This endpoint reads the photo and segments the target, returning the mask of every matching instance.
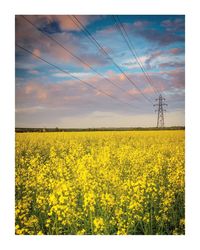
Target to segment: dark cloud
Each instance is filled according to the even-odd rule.
[[[165,32],[157,30],[150,29],[148,30],[140,30],[136,31],[137,34],[152,42],[156,42],[160,45],[167,45],[178,42],[184,42],[185,38],[183,34],[177,34],[173,31],[167,31]]]
[[[133,24],[132,27],[129,24],[129,30],[133,32],[133,34],[135,34],[139,35],[149,41],[158,43],[160,45],[167,45],[178,42],[184,42],[185,38],[184,33],[185,25],[184,18],[177,18],[175,19],[168,19],[161,22],[160,25],[161,29],[152,27],[152,23],[148,22],[138,22],[137,21],[138,25]]]

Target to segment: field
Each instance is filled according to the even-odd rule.
[[[88,132],[16,133],[16,189],[16,210],[16,234],[26,234],[30,235],[37,234],[65,235],[72,234],[111,234],[123,235],[127,234],[164,235],[185,233],[185,215],[184,208],[185,204],[184,141],[184,131],[125,131],[121,132]]]

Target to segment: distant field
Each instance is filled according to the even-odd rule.
[[[16,234],[107,234],[168,234],[185,234],[185,217],[184,212],[185,200],[184,195],[185,185],[184,180],[185,176],[184,155],[184,131],[120,131],[88,132],[16,133]]]

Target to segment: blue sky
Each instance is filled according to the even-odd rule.
[[[176,15],[170,16],[166,15],[160,16],[146,15],[125,16],[121,15],[119,18],[125,29],[134,47],[138,57],[151,79],[153,87],[149,84],[136,60],[116,26],[112,16],[76,16],[114,61],[134,83],[136,87],[123,75],[107,56],[98,49],[88,38],[80,28],[67,16],[25,16],[41,30],[56,40],[72,53],[80,58],[98,72],[120,87],[118,88],[107,81],[71,55],[60,46],[36,29],[21,16],[16,16],[16,43],[42,58],[68,72],[74,76],[88,83],[97,89],[90,88],[78,80],[41,61],[37,58],[16,47],[16,127],[63,127],[70,128],[138,126],[156,126],[156,114],[152,105],[158,96],[154,89],[161,93],[166,99],[168,105],[165,122],[167,126],[184,125],[185,77],[185,23],[184,16]],[[114,96],[117,100],[110,98],[101,92]],[[146,100],[141,92],[147,97]]]

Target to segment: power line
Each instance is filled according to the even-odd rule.
[[[87,29],[80,21],[76,16],[72,15],[72,16],[77,22],[77,23],[71,18],[72,21],[83,30],[84,34],[86,34],[86,35],[98,48],[98,49],[106,55],[118,69],[126,78],[140,93],[145,99],[153,104],[151,100],[147,97],[146,96],[137,86],[129,77],[120,67],[112,58],[107,52],[99,43],[92,35]]]
[[[133,56],[136,60],[142,71],[143,72],[146,79],[149,84],[152,88],[155,94],[159,94],[160,92],[154,87],[151,79],[149,75],[146,71],[142,63],[138,57],[134,46],[131,40],[130,39],[128,34],[123,24],[120,20],[118,16],[115,17],[113,14],[112,18],[113,17],[115,23],[118,30],[124,39],[127,45]]]
[[[35,57],[39,59],[49,65],[66,74],[71,76],[73,78],[77,80],[91,88],[96,90],[105,95],[115,100],[116,101],[117,101],[130,106],[132,109],[132,105],[131,105],[128,103],[123,101],[112,95],[107,93],[107,92],[104,91],[99,89],[91,84],[75,76],[69,72],[65,70],[64,70],[52,63],[41,57],[37,55],[31,51],[16,43],[16,46],[30,54]]]
[[[126,78],[140,93],[145,99],[153,105],[153,102],[139,89],[135,83],[121,68],[112,58],[107,52],[99,43],[92,35],[87,29],[80,21],[76,16],[72,15],[72,17],[77,21],[75,22],[71,17],[71,19],[75,24],[77,27],[81,28],[81,29],[84,33],[90,40],[91,41],[98,47],[98,49],[106,55],[118,69]]]
[[[94,72],[105,80],[112,84],[112,85],[116,87],[122,91],[126,94],[129,94],[132,98],[134,97],[130,94],[126,92],[126,90],[117,85],[117,84],[106,77],[101,73],[100,73],[94,69],[91,65],[86,62],[78,56],[73,53],[59,42],[58,40],[47,34],[48,33],[36,26],[36,25],[23,15],[20,16],[22,17],[37,30],[41,32],[42,34],[50,39],[58,45],[68,53],[75,58],[92,70]]]
[[[126,35],[128,41],[130,45],[129,47],[133,55],[134,57],[135,55],[136,60],[141,68],[148,82],[153,89],[156,94],[157,94],[161,93],[155,88],[157,87],[153,86],[152,80],[149,75],[146,71],[141,61],[138,56],[135,48],[132,42],[129,37],[127,32],[123,24],[124,23],[121,23],[119,18],[120,17],[116,16],[118,21],[122,28],[122,29]],[[122,33],[123,35],[123,32]]]

